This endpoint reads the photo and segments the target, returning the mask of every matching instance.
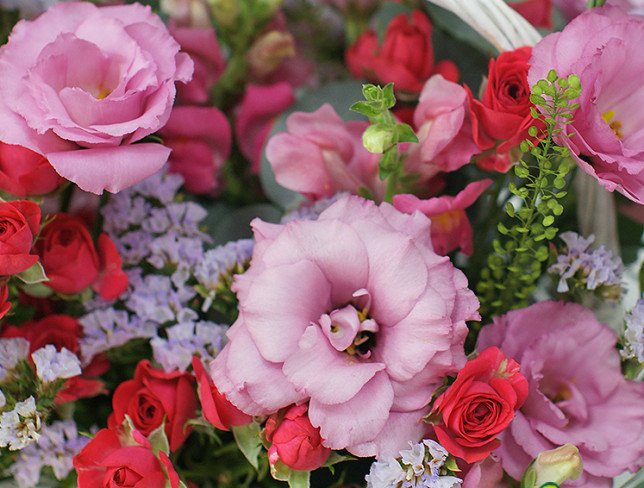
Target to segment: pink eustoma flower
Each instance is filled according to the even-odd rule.
[[[338,192],[347,191],[356,194],[360,187],[365,187],[378,198],[382,198],[384,187],[378,176],[378,164],[379,156],[368,152],[362,144],[362,134],[369,123],[360,121],[344,122],[329,104],[325,104],[313,113],[296,112],[290,115],[286,120],[287,132],[277,134],[270,139],[266,148],[266,154],[275,174],[277,182],[284,187],[301,193],[312,199],[317,199],[331,196]]]
[[[428,219],[419,212],[407,216],[384,202],[381,206],[354,196],[341,199],[323,212],[317,221],[294,221],[282,226],[253,221],[256,243],[250,270],[235,278],[234,289],[238,295],[240,315],[228,333],[230,341],[210,365],[214,380],[223,395],[249,415],[268,415],[290,405],[309,401],[308,415],[313,427],[319,427],[324,446],[333,449],[345,449],[359,456],[395,456],[412,441],[420,440],[426,430],[420,419],[429,412],[428,403],[445,375],[465,365],[463,345],[467,330],[465,321],[478,318],[476,297],[467,287],[466,277],[445,257],[440,257],[432,250]]]
[[[468,184],[457,196],[443,196],[422,200],[412,194],[403,194],[394,196],[394,205],[398,210],[411,214],[416,211],[420,211],[431,219],[431,237],[434,248],[439,255],[446,255],[459,247],[465,255],[471,255],[473,250],[472,245],[472,228],[465,210],[475,202],[479,197],[493,182],[489,178]]]
[[[164,142],[172,151],[169,160],[169,171],[183,175],[185,188],[190,192],[197,194],[211,194],[220,188],[218,175],[230,153],[232,140],[230,125],[224,114],[214,107],[180,106],[174,108],[166,126],[158,133],[164,138]]]
[[[440,75],[435,75],[428,80],[421,93],[418,105],[414,113],[414,124],[417,128],[419,143],[410,145],[406,165],[408,171],[420,174],[423,182],[439,173],[455,171],[469,162],[473,156],[480,151],[473,138],[472,127],[468,110],[466,89],[456,83],[447,80]]]
[[[542,451],[552,449],[566,443],[576,444],[582,457],[584,473],[578,480],[567,482],[565,486],[582,486],[586,488],[612,488],[612,478],[627,470],[635,471],[642,466],[644,458],[644,418],[641,413],[644,400],[644,384],[625,380],[621,373],[619,353],[615,348],[616,334],[608,327],[598,322],[593,312],[577,304],[547,301],[497,317],[493,324],[483,327],[478,339],[477,351],[496,345],[506,354],[519,361],[521,372],[528,382],[528,397],[511,424],[500,436],[501,446],[494,452],[501,460],[504,470],[518,481],[532,459]]]
[[[194,65],[187,55],[179,52],[179,44],[171,37],[161,19],[152,13],[150,8],[137,4],[99,8],[88,2],[58,3],[33,21],[22,21],[15,26],[9,40],[0,53],[0,116],[4,122],[0,125],[0,140],[6,143],[23,146],[44,156],[62,177],[72,181],[84,190],[100,194],[104,190],[117,192],[138,182],[160,169],[166,161],[170,151],[167,147],[156,143],[133,144],[162,127],[168,119],[175,96],[175,81],[189,81]]]
[[[644,113],[640,108],[644,102],[644,87],[641,82],[644,75],[644,59],[641,55],[641,47],[644,43],[644,18],[628,15],[618,8],[604,7],[590,10],[574,19],[562,32],[549,35],[534,47],[530,62],[529,81],[531,85],[546,77],[549,69],[555,69],[559,76],[578,75],[581,81],[582,91],[579,100],[580,108],[574,112],[574,123],[565,126],[561,143],[568,146],[581,169],[597,179],[602,186],[610,191],[617,190],[634,201],[644,205]]]

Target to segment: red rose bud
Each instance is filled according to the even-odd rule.
[[[239,410],[220,393],[199,358],[195,356],[192,361],[192,365],[198,386],[198,393],[202,408],[202,414],[204,418],[218,429],[228,431],[231,426],[239,426],[248,424],[252,421],[252,417]]]
[[[434,67],[434,53],[432,43],[432,26],[426,15],[421,10],[414,10],[410,16],[403,13],[393,18],[387,28],[382,45],[379,45],[376,32],[366,30],[346,52],[346,60],[349,70],[355,78],[363,79],[382,84],[393,82],[396,90],[400,92],[419,93],[427,79],[438,70],[449,77],[458,76],[458,71],[453,63],[446,61]]]
[[[310,471],[320,467],[326,462],[332,450],[322,445],[323,440],[320,435],[320,429],[312,426],[307,414],[308,406],[304,404],[291,406],[281,417],[277,414],[270,416],[266,424],[266,438],[272,444],[268,451],[269,461],[273,464],[279,460],[293,470]]]
[[[123,445],[118,435],[112,430],[102,429],[96,435],[73,459],[73,465],[78,475],[77,488],[94,488],[98,486],[107,488],[144,486],[149,487],[163,487],[178,488],[180,482],[179,477],[166,454],[160,451],[157,458],[148,443],[141,445]]]
[[[135,428],[146,436],[156,429],[165,421],[165,432],[169,440],[170,450],[174,451],[180,447],[190,433],[190,428],[185,426],[187,420],[195,417],[197,401],[193,390],[194,378],[188,373],[175,372],[169,373],[153,368],[148,360],[143,360],[138,363],[135,372],[134,379],[123,382],[116,389],[112,399],[113,411],[108,420],[108,426],[113,429],[121,425],[126,415],[130,417]]]
[[[46,159],[41,155],[21,146],[6,144],[0,141],[0,190],[21,198],[30,195],[41,195],[49,193],[56,189],[64,180],[60,177]]]
[[[519,364],[512,359],[508,359],[497,347],[488,347],[474,359],[468,362],[458,374],[456,380],[435,402],[432,413],[441,415],[442,423],[433,426],[439,441],[449,453],[470,463],[482,460],[501,444],[496,438],[512,421],[515,411],[521,407],[528,394],[528,383],[519,370]]]
[[[44,227],[37,249],[49,281],[43,283],[58,293],[73,294],[81,292],[90,286],[94,285],[101,297],[108,300],[117,298],[127,287],[127,276],[121,269],[122,262],[114,244],[105,233],[99,239],[99,255],[86,225],[81,219],[64,214],[56,214],[53,220]]]
[[[0,202],[0,276],[14,275],[26,270],[38,262],[38,256],[31,253],[33,242],[39,230],[41,214],[39,206],[29,201],[18,200],[7,202]]]

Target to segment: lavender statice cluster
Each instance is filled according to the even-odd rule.
[[[22,338],[2,338],[0,341],[0,382],[10,379],[11,373],[18,363],[20,361],[27,358],[29,351],[29,342]]]
[[[626,327],[624,334],[624,348],[621,352],[623,359],[636,359],[639,363],[644,363],[644,296],[637,303],[630,313],[625,317]]]
[[[253,247],[253,240],[240,240],[206,251],[209,238],[200,227],[208,212],[195,202],[183,202],[178,192],[183,181],[180,175],[160,173],[127,190],[114,195],[102,210],[104,229],[114,241],[121,255],[129,280],[128,290],[116,306],[97,299],[86,304],[87,314],[80,319],[85,332],[80,345],[85,363],[98,353],[120,346],[135,338],[151,339],[155,360],[168,371],[185,370],[196,353],[206,359],[212,359],[223,346],[226,326],[200,320],[199,309],[204,313],[209,310],[218,293],[230,285],[232,274],[244,271],[249,262]]]
[[[550,267],[548,271],[560,277],[557,288],[558,293],[565,293],[570,291],[572,282],[576,282],[588,290],[592,291],[604,287],[621,290],[621,283],[624,267],[621,258],[602,245],[595,249],[590,248],[595,239],[593,235],[585,238],[574,232],[565,232],[559,235],[566,245],[563,251],[557,256],[557,262]]]
[[[76,424],[70,420],[57,421],[50,425],[43,425],[40,435],[37,441],[25,447],[20,453],[13,465],[9,468],[9,472],[14,478],[20,488],[29,488],[37,486],[40,481],[43,468],[49,467],[56,479],[60,481],[66,478],[73,469],[73,457],[90,441],[88,437],[79,436]]]
[[[338,192],[330,197],[322,198],[312,203],[305,203],[293,210],[287,213],[282,217],[281,222],[283,224],[297,220],[317,220],[321,213],[342,197],[350,195],[348,192]]]
[[[446,474],[445,463],[448,457],[448,452],[438,443],[428,438],[416,444],[410,443],[411,449],[400,451],[400,458],[386,461],[380,461],[372,463],[369,474],[364,478],[367,482],[367,488],[456,488],[462,483],[461,479]]]

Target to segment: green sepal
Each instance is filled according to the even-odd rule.
[[[159,452],[162,452],[169,456],[170,450],[169,442],[165,430],[165,420],[159,427],[154,430],[149,434],[148,439],[152,447],[153,452],[157,457]]]
[[[310,471],[299,471],[291,470],[288,480],[288,484],[290,488],[310,488]]]
[[[34,284],[49,281],[44,270],[41,263],[38,261],[33,265],[29,268],[22,272],[15,275],[17,277],[22,281],[27,284]]]
[[[235,439],[235,440],[241,452],[255,469],[257,472],[259,465],[259,455],[262,449],[262,446],[260,432],[261,431],[260,426],[257,422],[253,422],[244,426],[230,427]]]

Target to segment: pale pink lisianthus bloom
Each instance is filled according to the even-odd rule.
[[[440,255],[445,255],[458,248],[466,255],[471,255],[473,251],[472,238],[472,228],[465,210],[475,202],[479,197],[493,182],[489,179],[485,179],[467,185],[462,191],[455,196],[443,196],[423,200],[411,194],[394,195],[393,204],[398,210],[410,214],[419,211],[431,219],[431,238],[435,251]]]
[[[420,95],[419,102],[414,113],[414,124],[417,128],[419,143],[409,145],[406,167],[407,171],[419,174],[424,182],[438,173],[455,171],[469,162],[473,156],[480,151],[473,138],[467,102],[467,94],[464,88],[458,84],[447,80],[440,75],[434,75],[426,82]]]
[[[14,27],[8,43],[0,50],[0,118],[0,141],[23,146],[44,156],[61,176],[76,183],[81,189],[95,193],[117,192],[138,182],[156,172],[166,161],[170,150],[161,144],[153,143],[132,144],[162,127],[169,117],[176,93],[175,81],[189,81],[193,70],[193,63],[170,35],[160,18],[147,7],[137,4],[99,8],[87,2],[57,4],[33,21],[21,21]]]
[[[509,427],[500,435],[501,447],[494,452],[501,460],[504,470],[518,481],[530,462],[542,451],[549,450],[567,443],[577,446],[583,460],[584,474],[576,481],[567,482],[564,486],[582,486],[586,488],[612,488],[612,478],[627,470],[636,471],[644,463],[644,417],[641,412],[644,401],[644,383],[625,380],[621,372],[619,355],[615,347],[617,337],[609,327],[598,322],[593,312],[578,304],[547,301],[497,317],[493,324],[483,327],[478,338],[477,351],[496,345],[507,355],[516,359],[521,364],[521,372],[529,382],[529,396]]]
[[[262,151],[269,134],[277,117],[294,103],[295,99],[292,86],[284,81],[268,85],[262,85],[248,84],[242,100],[236,111],[234,126],[237,143],[243,155],[250,161],[252,171],[257,174],[260,170],[262,157]]]
[[[256,245],[249,270],[235,279],[234,288],[239,300],[239,317],[228,333],[229,342],[212,363],[213,380],[221,392],[240,409],[249,415],[267,415],[294,403],[309,402],[309,415],[312,425],[319,428],[326,447],[348,450],[359,456],[394,457],[412,441],[421,440],[426,428],[420,419],[429,412],[428,402],[444,376],[461,368],[465,362],[463,347],[467,329],[464,321],[477,319],[478,300],[467,287],[466,277],[445,257],[439,257],[431,248],[428,219],[419,212],[407,216],[385,203],[379,205],[355,196],[342,198],[322,213],[317,221],[294,221],[282,226],[254,220]]]
[[[641,54],[641,49],[644,44],[644,18],[625,14],[622,10],[612,7],[593,8],[575,18],[562,32],[549,35],[533,48],[533,55],[530,61],[529,82],[532,87],[539,79],[544,79],[550,69],[555,69],[560,77],[576,74],[580,77],[582,89],[579,101],[580,107],[574,114],[574,123],[564,126],[564,135],[573,134],[571,138],[561,137],[559,141],[569,147],[581,169],[597,179],[602,186],[610,191],[617,190],[634,201],[644,205],[644,111],[640,110],[644,102],[644,58]]]
[[[181,27],[171,26],[170,33],[180,45],[182,50],[190,56],[194,63],[194,72],[191,82],[177,85],[177,97],[180,102],[188,104],[203,104],[209,102],[210,92],[225,70],[226,62],[216,36],[216,32],[212,27],[204,28]]]
[[[365,187],[379,200],[384,194],[384,185],[378,175],[378,167],[379,155],[370,153],[362,146],[362,134],[368,126],[368,122],[358,121],[344,122],[329,104],[325,104],[313,113],[295,112],[286,119],[287,132],[278,133],[269,140],[266,149],[266,156],[272,167],[277,182],[284,187],[303,194],[312,199],[329,197],[339,192],[346,191],[356,194],[360,187]]]
[[[230,153],[232,140],[230,124],[224,114],[214,107],[179,106],[174,108],[166,125],[159,133],[163,138],[165,144],[173,150],[168,161],[170,172],[182,174],[184,181],[184,186],[190,192],[197,194],[212,194],[220,188],[219,173]]]

